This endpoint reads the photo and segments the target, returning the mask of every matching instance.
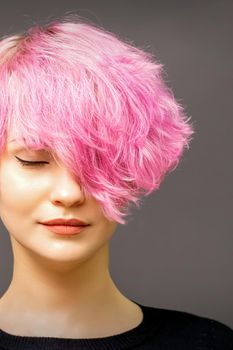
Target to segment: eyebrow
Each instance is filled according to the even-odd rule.
[[[44,148],[42,148],[37,150],[33,150],[31,151],[41,152],[45,152],[49,154],[51,153],[51,150]],[[16,147],[18,150],[22,150],[26,149],[25,146],[21,145],[20,145],[16,143]],[[12,143],[16,141],[16,139],[13,139],[9,141],[8,144]],[[29,150],[30,152],[30,149]]]
[[[15,139],[11,139],[13,140],[8,141],[8,145],[11,144],[16,144],[13,146],[19,147],[23,147],[23,146],[17,143]]]

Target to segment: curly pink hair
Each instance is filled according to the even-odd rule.
[[[185,147],[189,148],[189,142],[194,131],[182,108],[175,99],[173,93],[166,85],[162,77],[163,67],[152,55],[96,25],[88,23],[73,14],[72,19],[68,16],[55,20],[44,26],[35,25],[25,32],[5,37],[0,42],[0,153],[5,148],[7,134],[9,130],[19,144],[33,150],[44,149],[52,150],[65,165],[75,176],[86,196],[93,196],[100,204],[105,216],[122,224],[127,222],[122,218],[129,214],[129,204],[133,203],[139,208],[141,196],[146,196],[159,187],[166,173],[176,168]]]

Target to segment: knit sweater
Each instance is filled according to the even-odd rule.
[[[151,350],[233,350],[233,330],[229,327],[219,321],[182,311],[158,308],[142,305],[134,301],[142,309],[143,315],[143,320],[137,327],[122,333],[106,337],[85,339],[71,338],[41,337],[16,335],[0,330],[0,350],[15,350],[19,349],[28,350],[99,350],[120,350],[124,349]]]

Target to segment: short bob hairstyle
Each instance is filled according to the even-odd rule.
[[[74,177],[78,181],[85,196],[92,196],[100,203],[102,211],[107,218],[122,224],[127,222],[122,218],[129,214],[129,205],[133,203],[139,208],[141,196],[146,196],[159,187],[166,173],[176,168],[185,147],[189,148],[189,142],[194,131],[180,104],[176,101],[172,92],[166,85],[162,77],[163,65],[156,60],[152,54],[136,47],[129,42],[77,15],[72,14],[56,19],[43,26],[36,24],[24,32],[3,37],[0,43],[0,155],[4,151],[9,130],[17,142],[28,150],[50,150],[68,168]]]

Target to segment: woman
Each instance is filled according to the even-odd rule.
[[[2,221],[10,235],[14,259],[13,277],[10,286],[0,300],[0,349],[204,349],[232,349],[233,331],[219,322],[184,312],[154,308],[140,304],[122,295],[109,274],[109,241],[119,223],[124,225],[132,203],[139,207],[141,198],[158,189],[166,173],[175,169],[194,131],[182,109],[162,80],[162,66],[149,54],[120,39],[115,35],[76,16],[67,16],[43,26],[35,26],[25,32],[3,38],[0,44],[0,111],[1,119],[0,213]]]

